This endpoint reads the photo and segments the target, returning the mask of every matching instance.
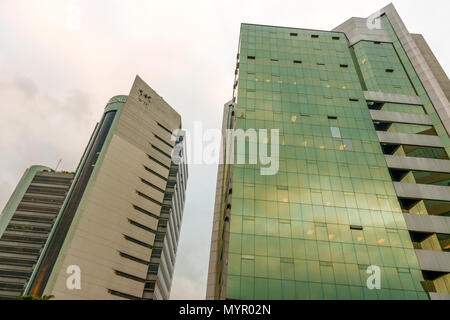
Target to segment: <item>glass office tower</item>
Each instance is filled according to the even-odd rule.
[[[331,32],[246,24],[242,24],[232,100],[224,108],[223,129],[279,129],[279,171],[274,175],[262,176],[259,171],[263,164],[223,164],[219,165],[207,292],[208,299],[448,299],[450,287],[449,219],[450,197],[450,143],[449,136],[450,128],[448,79],[421,36],[408,33],[393,6],[389,5],[368,19],[352,18]],[[380,271],[380,288],[368,289],[369,266],[378,266]],[[227,137],[222,148],[222,158],[230,157],[226,150],[234,143]]]

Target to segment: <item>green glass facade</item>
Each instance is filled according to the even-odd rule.
[[[247,25],[241,25],[240,56],[236,128],[280,129],[280,171],[274,176],[260,176],[259,166],[234,164],[233,169],[233,194],[231,208],[226,296],[230,299],[427,299],[421,284],[422,275],[415,253],[363,93],[363,89],[345,35],[339,33]],[[400,90],[393,86],[401,83],[409,93],[413,92],[405,72],[388,81],[377,74],[385,72],[383,63],[370,59],[370,53],[383,51],[389,58],[387,63],[395,68],[401,66],[390,45],[372,48],[374,43],[360,42],[355,50],[358,55],[368,54],[368,62],[361,70],[368,87],[386,88],[395,93]],[[368,290],[366,283],[369,276],[366,271],[369,265],[378,265],[382,271],[382,290]]]
[[[448,234],[410,229],[406,222],[407,214],[418,214],[449,217],[449,202],[405,196],[400,192],[403,185],[439,187],[430,193],[448,192],[450,174],[443,169],[449,158],[449,136],[425,89],[386,15],[382,15],[380,20],[384,41],[366,40],[350,41],[345,33],[245,24],[241,25],[239,50],[233,99],[223,128],[280,130],[278,174],[265,176],[260,174],[261,164],[226,164],[219,168],[219,190],[216,196],[215,224],[219,229],[213,239],[207,298],[214,299],[430,299],[430,292],[448,295],[450,286],[448,266],[440,266],[440,272],[420,264],[417,251],[434,250],[433,254],[446,254],[450,247]],[[368,266],[379,266],[381,273],[381,288],[372,290],[367,287]],[[386,161],[392,156],[397,159],[410,159],[424,164],[418,169],[397,169]],[[246,142],[246,153],[256,141]],[[234,149],[235,159],[244,156]]]

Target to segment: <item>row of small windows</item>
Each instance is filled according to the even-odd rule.
[[[255,93],[258,91],[255,89],[251,89],[247,88],[246,91],[250,93]],[[356,98],[349,98],[349,101],[352,102],[357,102],[360,100]],[[324,99],[331,99],[332,101],[333,97],[329,96],[323,96]]]
[[[334,36],[333,35],[332,40],[340,40],[340,37],[336,36]],[[319,35],[313,34],[312,33],[311,38],[319,38]],[[294,37],[298,36],[298,33],[290,33],[290,36],[294,36]]]
[[[296,64],[301,64],[304,62],[301,60],[293,60],[293,63]],[[247,59],[250,60],[254,60],[257,58],[254,56],[247,56]],[[340,67],[343,68],[348,68],[348,64],[340,64]],[[316,63],[316,64],[321,66],[325,66],[325,63],[319,62]],[[269,60],[273,62],[277,62],[280,60],[272,58]],[[387,69],[386,72],[393,72],[393,70],[391,69]],[[387,71],[390,70],[392,71]]]

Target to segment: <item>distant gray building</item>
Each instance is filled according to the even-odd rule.
[[[75,175],[69,173],[55,172],[49,168],[41,166],[32,166],[26,170],[0,216],[0,299],[14,299],[23,294],[27,283],[34,269],[35,265],[46,242]]]

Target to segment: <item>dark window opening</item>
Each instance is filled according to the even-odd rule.
[[[148,265],[149,265],[149,262],[141,259],[122,252],[119,252],[120,256],[129,260],[137,262],[141,264]]]
[[[115,296],[132,300],[139,300],[142,298],[134,296],[117,291],[109,289],[108,288],[108,293]]]
[[[145,283],[146,280],[130,274],[116,270],[114,271],[116,275],[132,280],[140,282]]]
[[[136,192],[137,194],[142,197],[160,206],[162,206],[162,203],[141,192],[137,191]]]
[[[159,265],[160,264],[152,263],[151,263],[149,267],[149,269],[148,273],[151,274],[157,275],[156,274],[158,273]]]
[[[152,144],[151,143],[152,148],[157,151],[161,154],[170,159],[172,158],[171,155],[170,155],[159,148],[155,146]]]
[[[300,60],[294,60],[293,63],[300,64],[303,62]]]
[[[311,38],[319,38],[319,35],[311,35]]]
[[[318,62],[317,65],[324,66],[326,64],[324,63]]]
[[[333,35],[332,40],[340,40],[340,37],[334,36]]]
[[[130,219],[128,219],[128,220],[130,224],[142,229],[146,231],[150,232],[154,234],[156,234],[156,231],[148,227],[137,222]]]
[[[162,249],[160,248],[154,248],[152,251],[151,257],[156,258],[160,258],[160,257],[162,253]]]
[[[156,215],[138,206],[134,205],[133,204],[133,208],[138,211],[152,217],[156,219],[159,219],[159,216]]]
[[[377,45],[381,44],[382,43],[378,41],[374,41],[374,44]]]
[[[394,71],[393,69],[386,69],[386,72],[391,73],[395,72]]]
[[[145,166],[144,165],[145,170],[155,175],[161,179],[165,181],[168,181],[166,180],[168,179],[163,176],[159,174],[153,170]]]
[[[155,286],[155,281],[149,281],[151,282],[146,282],[145,287],[145,289],[154,290]]]
[[[362,226],[354,225],[350,225],[350,229],[353,230],[363,230],[363,227]]]
[[[148,158],[161,166],[167,169],[167,170],[171,170],[170,169],[167,165],[164,164],[160,161],[153,157],[149,155],[148,154]]]
[[[350,98],[349,101],[351,101],[356,102],[360,100],[355,98],[354,98]]]
[[[251,60],[255,60],[255,56],[248,56],[247,59]]]
[[[136,239],[126,235],[124,235],[124,238],[129,241],[144,247],[151,249],[154,247],[151,245]]]
[[[167,132],[172,135],[172,131],[167,128],[163,125],[158,122],[157,123],[159,127],[160,127]]]
[[[343,68],[348,68],[348,65],[346,64],[340,64],[340,67]]]
[[[164,193],[166,192],[162,189],[151,183],[146,180],[141,178],[141,182],[153,188],[162,193]]]
[[[154,133],[154,137],[158,139],[160,141],[166,145],[171,148],[173,148],[173,144],[172,146],[171,144],[167,142],[163,139],[157,135],[155,134]]]
[[[328,119],[335,120],[337,120],[337,116],[328,116]]]
[[[290,33],[290,36],[298,36],[298,34],[296,33]]]

